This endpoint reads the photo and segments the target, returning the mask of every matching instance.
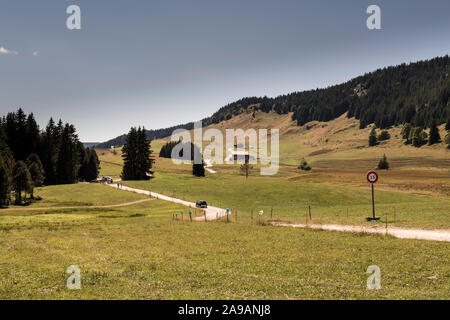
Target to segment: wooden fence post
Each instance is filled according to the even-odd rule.
[[[305,208],[305,224],[308,224],[308,208]]]

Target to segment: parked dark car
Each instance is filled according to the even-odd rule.
[[[204,200],[200,200],[196,202],[196,207],[201,208],[207,208],[207,202]]]
[[[113,179],[111,177],[107,176],[103,176],[102,178],[102,182],[109,184],[113,183]]]

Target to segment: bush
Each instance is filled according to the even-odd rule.
[[[385,141],[390,139],[391,137],[391,136],[387,130],[383,130],[378,136],[378,141]]]
[[[305,159],[303,158],[301,161],[300,165],[299,165],[298,169],[300,169],[304,171],[310,171],[311,169],[311,168]]]

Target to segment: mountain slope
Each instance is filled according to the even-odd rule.
[[[292,113],[291,118],[300,126],[311,121],[329,121],[337,118],[347,112],[349,118],[354,117],[360,121],[359,128],[364,128],[369,124],[373,123],[380,128],[386,128],[404,123],[411,123],[416,126],[429,127],[432,121],[443,123],[450,117],[450,59],[448,55],[430,60],[381,69],[356,78],[344,83],[326,88],[293,93],[272,98],[264,97],[248,97],[229,104],[221,108],[211,116],[202,120],[204,126],[215,124],[228,120],[244,112],[275,112],[280,115]],[[152,140],[167,137],[176,129],[182,128],[190,131],[193,127],[193,122],[160,130],[148,130],[147,135]],[[125,134],[96,146],[100,148],[123,145],[125,138]]]

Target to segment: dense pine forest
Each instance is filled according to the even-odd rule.
[[[438,125],[450,120],[450,59],[448,55],[430,60],[384,68],[353,79],[345,83],[325,88],[293,93],[272,98],[266,97],[248,97],[229,104],[221,108],[211,116],[202,120],[204,126],[226,120],[243,112],[259,110],[265,112],[275,111],[279,114],[293,113],[293,118],[299,126],[313,120],[324,121],[330,121],[347,112],[349,117],[354,117],[360,120],[360,128],[364,128],[369,124],[373,123],[379,128],[384,129],[394,125],[409,123],[415,127],[429,128],[434,120]],[[147,131],[147,137],[152,140],[166,137],[171,135],[173,130],[181,128],[189,130],[193,129],[193,122],[165,129]],[[123,145],[125,136],[120,136],[98,146],[108,148],[112,145],[118,146]]]
[[[33,188],[43,185],[70,184],[80,181],[90,181],[98,178],[99,162],[95,149],[85,148],[78,138],[74,126],[60,120],[56,124],[52,118],[44,130],[40,130],[32,112],[27,116],[21,108],[16,112],[12,112],[0,118],[0,206],[8,205],[11,199],[11,192],[14,192],[17,204],[22,204],[22,193],[29,194],[33,198]]]

